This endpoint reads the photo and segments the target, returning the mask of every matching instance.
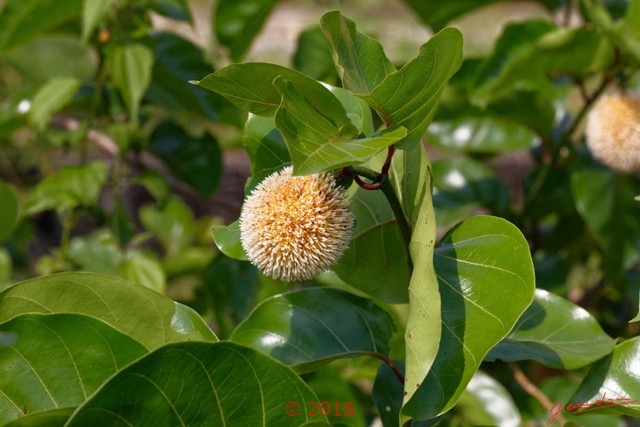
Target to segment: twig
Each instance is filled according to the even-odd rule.
[[[517,364],[513,363],[509,363],[509,367],[511,370],[516,381],[525,392],[537,400],[546,410],[550,410],[553,406],[553,404],[545,394],[531,382]],[[567,421],[559,412],[555,419],[563,426]]]

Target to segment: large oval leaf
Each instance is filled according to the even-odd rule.
[[[295,373],[271,358],[251,349],[227,342],[212,343],[184,342],[165,346],[130,365],[116,374],[74,413],[66,426],[108,425],[124,423],[143,426],[210,425],[233,427],[260,426],[297,426],[309,420],[309,402],[317,401],[317,397]]]
[[[68,419],[74,411],[76,407],[69,407],[67,408],[55,409],[33,413],[28,413],[16,419],[9,423],[4,425],[4,427],[63,427]]]
[[[171,342],[193,340],[216,341],[216,337],[200,317],[191,309],[178,303],[152,290],[118,278],[90,273],[64,273],[32,279],[13,285],[0,293],[0,322],[5,322],[17,316],[28,313],[71,313],[84,314],[103,321],[151,349]]]
[[[381,84],[374,89],[369,96],[363,97],[380,115],[386,123],[405,127],[408,132],[407,138],[398,145],[407,148],[419,142],[434,114],[441,95],[447,83],[460,66],[462,59],[462,35],[457,29],[447,28],[434,36],[421,47],[419,55],[404,66],[399,70],[388,75]]]
[[[279,77],[291,82],[300,93],[319,111],[325,111],[327,106],[334,105],[335,97],[318,82],[299,72],[279,65],[264,63],[243,63],[241,64],[234,64],[218,70],[199,81],[192,81],[192,83],[218,93],[240,108],[254,114],[266,116],[273,116],[280,105],[282,96],[278,89],[273,84],[274,80]]]
[[[345,291],[329,288],[311,288],[277,295],[262,302],[254,310],[234,331],[229,340],[254,348],[302,371],[310,370],[335,358],[356,356],[360,354],[373,353],[385,355],[389,352],[389,341],[395,328],[390,315],[370,300],[356,296]]]
[[[640,417],[640,337],[636,337],[618,344],[611,354],[598,362],[592,367],[571,399],[571,404],[582,403],[592,403],[588,406],[593,410],[600,408],[598,412],[609,411],[626,414],[636,417]],[[588,409],[586,404],[581,410]],[[610,405],[612,409],[604,409]]]
[[[13,333],[18,338],[14,345],[0,347],[0,399],[0,422],[3,423],[22,416],[24,411],[33,412],[79,405],[87,399],[105,380],[124,366],[147,353],[147,349],[140,343],[99,320],[87,316],[74,314],[28,314],[20,316],[0,325],[0,331]]]
[[[457,401],[488,351],[508,334],[518,319],[533,300],[535,285],[533,266],[527,242],[518,229],[506,220],[496,217],[476,216],[460,223],[444,236],[435,252],[434,262],[442,300],[442,332],[438,353],[431,369],[422,384],[409,384],[418,388],[413,399],[404,405],[403,414],[419,419],[432,418],[450,409]]]
[[[604,332],[596,320],[584,309],[558,296],[541,289],[536,289],[533,303],[520,318],[510,334],[489,352],[487,359],[491,360],[500,359],[504,361],[512,361],[532,359],[556,369],[575,369],[590,364],[610,353],[614,349],[615,341]],[[589,351],[584,350],[588,343]]]

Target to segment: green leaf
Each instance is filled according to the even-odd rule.
[[[69,408],[63,408],[37,412],[33,413],[28,413],[15,419],[11,422],[4,424],[4,427],[63,427],[68,419],[74,411],[74,406]]]
[[[488,351],[506,336],[533,299],[535,284],[533,267],[527,241],[515,226],[501,218],[485,216],[475,216],[464,221],[452,229],[443,237],[436,250],[434,260],[442,301],[442,333],[437,356],[427,377],[420,385],[413,399],[403,406],[403,414],[419,419],[429,419],[445,412],[455,404]],[[416,388],[416,381],[406,385]]]
[[[383,426],[388,427],[399,427],[399,416],[402,405],[403,386],[394,372],[388,365],[383,363],[378,368],[371,395],[373,401],[378,409]],[[399,361],[394,362],[404,375],[404,363]]]
[[[52,79],[37,92],[33,99],[29,115],[30,121],[37,125],[40,130],[45,129],[49,122],[52,115],[70,103],[81,84],[80,80],[72,77],[60,77]]]
[[[2,31],[0,35],[0,52],[5,51],[31,40],[43,33],[78,16],[82,5],[82,0],[70,0],[63,2],[52,0],[25,1],[21,0],[8,0],[1,11],[0,16],[0,27]]]
[[[409,246],[410,258],[413,266],[409,286],[409,311],[405,334],[405,346],[406,362],[404,389],[400,423],[403,424],[411,417],[417,418],[411,410],[416,403],[416,398],[419,394],[420,388],[430,372],[439,350],[442,327],[442,314],[447,306],[441,306],[441,296],[434,264],[434,253],[437,228],[431,190],[432,186],[430,166],[425,151],[422,169],[430,171],[420,179],[418,190],[412,201],[414,206],[411,223],[412,231]]]
[[[626,281],[625,270],[635,259],[640,247],[640,224],[637,220],[640,216],[640,206],[632,199],[640,188],[640,183],[632,177],[617,174],[610,170],[594,164],[580,162],[572,169],[571,180],[571,188],[575,206],[580,215],[585,221],[598,241],[603,251],[603,268],[607,277],[619,283]]]
[[[153,349],[170,342],[193,340],[216,341],[217,339],[198,315],[191,310],[152,290],[116,277],[106,276],[90,273],[61,273],[20,282],[0,292],[0,322],[4,322],[27,313],[68,313],[83,314],[103,321],[141,343],[148,348]]]
[[[344,88],[349,91],[356,94],[369,94],[390,74],[394,73],[396,69],[386,56],[381,45],[377,40],[357,32],[355,23],[342,15],[339,11],[331,11],[324,14],[321,18],[321,28],[332,47],[336,66]]]
[[[11,346],[0,346],[0,369],[11,374],[0,377],[0,388],[2,395],[0,402],[0,422],[6,422],[21,415],[25,407],[28,412],[34,412],[77,405],[85,401],[110,376],[131,362],[146,354],[149,350],[137,341],[100,320],[85,315],[71,314],[24,314],[0,325],[0,331],[15,333],[18,338],[17,343]]]
[[[116,0],[83,0],[82,15],[82,39],[86,41],[90,36],[98,25],[108,13],[111,8],[116,2]]]
[[[498,40],[492,53],[480,67],[471,85],[471,98],[477,105],[486,105],[488,101],[498,96],[509,93],[517,83],[541,77],[545,78],[552,73],[560,73],[581,76],[597,71],[611,64],[613,60],[613,51],[603,38],[591,28],[558,28],[549,21],[537,20],[531,20],[521,23],[515,23],[507,26]]]
[[[132,282],[139,284],[162,294],[165,290],[166,286],[166,277],[161,265],[156,258],[141,251],[129,251],[124,256],[118,267],[121,277]]]
[[[108,230],[99,230],[91,234],[83,234],[72,238],[69,243],[67,254],[68,258],[77,266],[79,270],[101,274],[114,275],[118,275],[117,261],[120,255],[120,251],[115,237]]]
[[[435,35],[421,47],[419,56],[409,62],[399,70],[391,74],[364,99],[377,111],[387,124],[407,127],[408,135],[398,147],[407,148],[420,141],[435,112],[441,95],[447,83],[460,66],[462,59],[462,34],[456,29],[448,28]]]
[[[98,161],[93,161],[80,166],[71,166],[65,167],[52,174],[36,185],[30,194],[25,207],[25,214],[29,215],[47,210],[55,209],[59,212],[63,210],[70,209],[80,206],[92,206],[96,204],[103,186],[107,178],[107,167],[105,163]]]
[[[477,371],[469,382],[468,386],[451,412],[452,416],[463,417],[467,425],[486,426],[494,425],[497,426],[517,426],[522,425],[522,421],[518,408],[507,390],[502,384],[487,374],[481,371]]]
[[[498,153],[510,151],[518,151],[532,148],[538,140],[536,133],[521,125],[511,122],[492,117],[467,117],[463,116],[452,120],[433,122],[427,131],[428,140],[433,146],[443,150],[462,151],[474,153]]]
[[[323,81],[334,84],[337,82],[338,76],[333,61],[331,47],[324,35],[320,27],[315,26],[301,32],[297,41],[297,47],[292,59],[293,67],[298,71],[316,80]]]
[[[129,425],[224,425],[229,427],[260,426],[297,426],[308,420],[309,402],[318,400],[307,385],[288,368],[268,357],[253,350],[228,342],[213,343],[187,342],[165,346],[130,365],[115,375],[95,394],[77,410],[68,422],[68,426],[102,425],[123,422]],[[299,409],[299,416],[289,416],[286,412]],[[210,402],[199,406],[195,402]]]
[[[269,355],[299,371],[308,371],[334,359],[373,353],[385,355],[389,352],[389,341],[395,329],[392,319],[385,311],[370,300],[362,298],[341,290],[330,288],[310,288],[278,295],[264,301],[257,306],[245,321],[240,324],[233,333],[230,340],[250,347]]]
[[[214,27],[218,41],[229,49],[229,54],[232,61],[239,62],[246,53],[255,37],[261,29],[266,19],[277,2],[277,0],[220,0],[214,14]]]
[[[439,160],[433,163],[434,206],[436,213],[436,221],[439,226],[450,225],[467,217],[479,207],[485,207],[499,214],[504,214],[508,210],[510,198],[508,189],[495,175],[492,170],[478,161],[468,158],[451,158]]]
[[[162,122],[154,131],[150,137],[149,148],[152,153],[162,159],[173,173],[192,187],[205,195],[211,195],[216,191],[222,170],[222,156],[216,139],[207,133],[200,138],[191,137],[180,127],[170,122]]]
[[[3,209],[0,209],[0,243],[9,236],[18,219],[18,213],[19,209],[17,197],[12,189],[4,181],[0,179],[0,205]]]
[[[335,97],[333,103],[324,110],[317,110],[309,101],[299,94],[295,87],[289,82],[279,80],[275,83],[283,91],[283,102],[275,117],[275,122],[286,142],[293,161],[293,174],[298,175],[307,175],[346,166],[362,164],[389,146],[399,141],[406,136],[406,129],[399,127],[387,128],[369,138],[354,139],[357,135],[357,130],[347,116],[342,104]]]
[[[170,256],[187,249],[192,238],[195,220],[193,213],[183,200],[175,196],[171,196],[167,201],[162,209],[157,208],[151,205],[143,206],[140,210],[140,217],[142,224],[158,238]]]
[[[106,67],[111,77],[114,86],[121,92],[132,121],[137,121],[139,108],[142,97],[150,83],[154,59],[154,54],[150,49],[142,44],[136,43],[131,44],[118,45],[106,51]]]
[[[212,233],[213,239],[220,251],[225,255],[231,258],[243,261],[248,261],[248,257],[241,243],[240,234],[239,221],[236,221],[228,226],[217,226],[213,228]]]
[[[208,91],[204,91],[188,82],[210,72],[212,66],[205,61],[202,49],[191,42],[173,33],[163,32],[155,32],[145,39],[145,44],[154,51],[154,59],[152,77],[149,87],[145,95],[145,100],[157,103],[170,110],[178,113],[189,112],[203,116],[210,120],[220,121],[241,127],[244,122],[246,116],[218,94]]]
[[[640,417],[640,404],[638,400],[640,393],[640,384],[638,380],[638,372],[637,365],[640,358],[640,336],[625,341],[615,347],[612,353],[595,364],[589,371],[571,400],[572,404],[585,402],[596,403],[589,408],[607,407],[612,402],[619,405],[605,410],[615,413],[620,413],[636,417]],[[604,413],[605,409],[598,410]],[[600,398],[604,401],[597,402]]]
[[[279,65],[263,63],[243,63],[241,64],[233,64],[218,70],[199,81],[192,81],[192,83],[218,93],[243,110],[262,116],[274,116],[281,103],[282,95],[273,83],[277,77],[291,82],[301,96],[308,100],[317,111],[330,111],[330,107],[335,106],[335,96],[315,80],[297,71]]]
[[[435,31],[439,31],[448,23],[458,17],[479,8],[496,2],[501,0],[457,0],[454,2],[448,2],[444,3],[438,2],[419,0],[406,0],[405,3],[420,17],[423,22]]]
[[[585,310],[558,296],[541,289],[537,289],[533,303],[520,318],[508,336],[490,351],[486,359],[491,360],[499,359],[505,361],[536,360],[552,368],[561,370],[576,369],[592,363],[610,353],[614,349],[615,341],[604,332],[596,320]],[[589,351],[585,352],[585,343],[588,343]]]
[[[251,177],[246,186],[247,192],[253,189],[265,178],[273,173],[282,169],[286,166],[290,165],[291,159],[287,146],[281,134],[275,127],[275,121],[273,117],[266,117],[250,114],[244,128],[243,144],[251,160]]]
[[[259,283],[259,277],[257,268],[251,264],[221,255],[212,262],[204,272],[203,281],[207,306],[213,310],[217,325],[218,335],[223,339],[229,337],[237,325],[248,316],[255,304]]]
[[[332,269],[345,283],[384,301],[394,303],[402,303],[407,302],[408,296],[407,292],[410,276],[409,255],[392,210],[383,194],[378,191],[369,191],[353,185],[354,191],[351,196],[349,208],[356,217],[356,223],[349,246],[338,262]]]

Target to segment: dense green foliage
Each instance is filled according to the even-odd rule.
[[[398,46],[383,45],[340,11],[325,9],[316,25],[300,33],[292,67],[245,60],[266,20],[297,1],[219,0],[212,4],[182,0],[0,0],[0,424],[13,426],[166,425],[289,426],[370,425],[378,418],[384,426],[550,425],[573,422],[588,426],[636,426],[640,411],[638,300],[640,279],[640,178],[596,159],[585,143],[584,129],[590,110],[611,91],[640,91],[640,0],[537,0],[537,16],[507,23],[488,52],[467,52],[464,40],[471,31],[456,29],[459,19],[517,6],[506,0],[415,1],[387,2],[408,9],[434,33],[400,64],[386,56]],[[248,178],[235,197],[240,201],[271,173],[292,165],[294,176],[332,172],[349,191],[350,209],[356,220],[349,247],[331,271],[293,285],[268,278],[249,263],[240,238],[239,209],[223,210],[234,201],[225,165],[236,150],[244,149],[250,162]],[[185,35],[196,29],[203,10],[214,36],[202,46]],[[640,135],[640,111],[635,111],[636,131]]]

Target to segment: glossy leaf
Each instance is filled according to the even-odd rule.
[[[219,42],[228,48],[231,60],[238,63],[248,50],[253,40],[260,30],[266,19],[277,2],[277,0],[220,0],[215,11],[213,28],[214,28]]]
[[[274,116],[281,103],[282,95],[273,83],[278,78],[290,81],[300,95],[309,101],[313,108],[319,111],[330,111],[335,104],[335,96],[318,82],[299,72],[279,65],[262,63],[244,63],[242,64],[234,64],[218,70],[199,81],[192,81],[192,83],[218,93],[240,108],[251,113],[264,116]]]
[[[462,151],[476,153],[496,153],[525,150],[533,147],[538,140],[537,135],[532,131],[521,125],[491,117],[460,117],[452,120],[435,122],[430,125],[426,135],[430,143],[443,150]]]
[[[344,16],[338,11],[331,11],[324,14],[321,18],[321,27],[333,50],[334,58],[343,87],[350,92],[357,94],[369,94],[390,74],[397,70],[386,56],[380,43],[376,40],[360,33],[356,29],[355,23]]]
[[[152,153],[162,159],[173,173],[192,187],[205,195],[210,195],[215,192],[222,169],[222,156],[217,141],[213,136],[206,134],[199,138],[191,137],[180,127],[170,122],[164,122],[157,127],[150,137],[149,148]]]
[[[191,21],[191,15],[189,7],[189,0],[150,0],[149,6],[151,9],[160,14],[171,18],[175,20],[184,21]]]
[[[592,363],[610,353],[614,349],[615,341],[604,332],[596,320],[585,310],[558,296],[541,289],[537,289],[533,303],[520,318],[509,335],[489,352],[487,360],[499,359],[504,361],[535,360],[555,369],[576,369]],[[590,351],[584,351],[587,342]]]
[[[0,34],[0,52],[8,50],[35,38],[39,35],[79,15],[83,0],[70,0],[62,3],[56,0],[25,1],[21,0],[8,0],[0,13],[0,26],[3,30]]]
[[[450,225],[467,217],[476,209],[483,207],[499,214],[506,212],[509,206],[510,198],[508,189],[495,175],[492,170],[478,161],[468,158],[452,158],[439,160],[433,163],[434,202],[437,222],[440,226]]]
[[[203,116],[211,120],[217,120],[238,126],[242,125],[245,119],[244,114],[218,94],[203,90],[189,83],[189,81],[211,72],[211,65],[206,62],[202,50],[190,41],[172,33],[164,32],[153,32],[145,42],[153,50],[154,58],[151,83],[145,94],[145,100],[155,102],[172,111],[180,113],[185,111]]]
[[[52,79],[37,92],[33,99],[29,115],[31,121],[42,131],[48,124],[52,115],[71,102],[73,96],[79,88],[81,83],[78,79],[71,77],[61,77]]]
[[[26,313],[68,313],[83,314],[102,321],[139,342],[150,349],[172,342],[192,340],[217,341],[216,337],[198,315],[190,309],[152,290],[116,277],[106,276],[90,273],[75,272],[52,275],[20,282],[0,292],[0,322],[5,322]]]
[[[80,206],[92,206],[96,204],[103,186],[107,178],[107,165],[99,161],[92,161],[79,166],[67,166],[50,175],[34,187],[30,194],[25,207],[25,213],[28,215],[52,209],[59,211],[70,209]]]
[[[385,311],[370,300],[362,298],[341,290],[329,288],[311,288],[277,295],[264,301],[257,306],[245,321],[240,324],[233,333],[230,340],[250,347],[269,355],[286,364],[294,366],[298,371],[306,371],[337,358],[373,353],[385,355],[389,352],[389,340],[395,328],[392,319]]]
[[[251,349],[227,342],[213,343],[187,342],[168,345],[157,350],[120,371],[74,413],[67,425],[71,426],[100,425],[125,422],[129,425],[154,425],[158,426],[189,425],[263,426],[297,426],[308,420],[309,402],[318,400],[308,386],[288,368],[270,358]],[[299,416],[288,416],[287,410],[289,401],[300,403]]]
[[[535,285],[533,267],[527,242],[515,226],[500,217],[476,216],[464,221],[449,231],[441,240],[435,252],[434,262],[442,300],[442,332],[438,354],[427,377],[420,385],[413,400],[404,406],[403,414],[419,419],[432,418],[450,409],[459,398],[488,351],[506,336],[533,299]],[[408,385],[415,387],[416,383],[412,382]]]
[[[4,181],[0,179],[0,206],[3,206],[0,210],[0,242],[10,235],[11,232],[18,219],[18,214],[19,210],[18,201],[15,193]]]
[[[594,30],[586,27],[574,29],[564,28],[556,28],[550,21],[530,20],[522,23],[515,23],[507,26],[498,40],[493,52],[481,66],[471,87],[471,97],[478,105],[486,105],[488,101],[499,95],[509,93],[518,82],[528,79],[532,80],[539,77],[544,77],[551,73],[562,73],[580,76],[600,69],[610,64],[613,59],[613,51]]]
[[[502,384],[487,374],[481,371],[477,371],[468,384],[468,386],[451,412],[452,416],[462,417],[467,425],[486,426],[492,425],[504,427],[517,427],[522,425],[522,420],[518,408],[507,390]]]
[[[310,102],[300,95],[290,82],[277,81],[276,85],[283,91],[283,104],[276,114],[275,121],[287,144],[293,163],[293,173],[297,175],[307,175],[346,166],[362,164],[389,146],[399,141],[406,136],[406,129],[399,127],[387,128],[369,138],[354,139],[357,135],[357,130],[336,98],[330,109],[324,111],[316,110]]]
[[[640,188],[640,182],[631,177],[617,174],[610,170],[593,164],[580,162],[573,170],[571,177],[571,189],[576,209],[594,234],[603,250],[603,265],[605,273],[610,279],[619,283],[626,280],[624,270],[635,258],[637,254],[637,249],[640,245],[640,224],[637,220],[640,215],[640,205],[632,199]]]
[[[21,415],[24,410],[32,412],[78,405],[87,399],[110,376],[125,366],[148,352],[147,348],[132,338],[97,319],[77,314],[24,314],[0,325],[0,331],[14,333],[17,337],[17,343],[10,346],[0,346],[0,369],[8,374],[0,376],[0,388],[2,395],[0,402],[0,422],[6,422]]]
[[[597,362],[589,371],[571,400],[572,404],[589,402],[595,404],[590,408],[596,408],[610,405],[611,403],[620,405],[605,410],[615,413],[621,413],[636,417],[640,417],[640,384],[638,380],[638,362],[640,358],[640,337],[636,337],[618,344],[611,354]],[[598,410],[604,412],[605,408]],[[598,402],[599,398],[603,401]],[[584,410],[589,408],[580,408]]]
[[[403,399],[400,422],[404,424],[410,417],[419,418],[406,410],[416,405],[416,398],[421,399],[418,394],[421,385],[431,370],[439,349],[442,330],[442,312],[448,309],[443,305],[434,263],[434,252],[436,241],[437,228],[432,196],[430,172],[419,181],[417,197],[413,199],[414,212],[411,224],[412,231],[409,245],[410,259],[413,266],[409,286],[409,310],[405,333],[405,377]],[[422,170],[428,170],[429,164],[425,154]]]
[[[338,262],[332,269],[343,281],[356,288],[384,301],[394,303],[402,303],[407,302],[408,296],[407,291],[410,277],[409,258],[406,246],[392,211],[384,195],[377,191],[369,191],[353,186],[354,190],[350,198],[349,208],[356,217],[356,223],[349,246]],[[381,260],[373,263],[369,260]]]
[[[242,246],[240,238],[240,234],[239,221],[236,221],[228,226],[217,226],[213,228],[212,233],[213,239],[220,251],[227,256],[231,258],[244,261],[248,261],[248,257]]]
[[[112,6],[115,4],[116,0],[83,0],[82,15],[82,39],[86,41],[99,24],[107,15]]]
[[[457,29],[449,28],[438,33],[422,46],[418,57],[413,59],[399,70],[391,74],[364,99],[375,109],[387,124],[407,127],[408,135],[398,147],[407,148],[416,143],[421,139],[435,112],[441,95],[447,83],[460,66],[462,59],[462,35]]]
[[[142,97],[148,86],[151,80],[151,76],[154,60],[153,52],[147,47],[142,44],[136,43],[124,45],[118,45],[107,51],[106,58],[106,67],[110,75],[114,85],[122,94],[129,113],[132,120],[136,121]]]

